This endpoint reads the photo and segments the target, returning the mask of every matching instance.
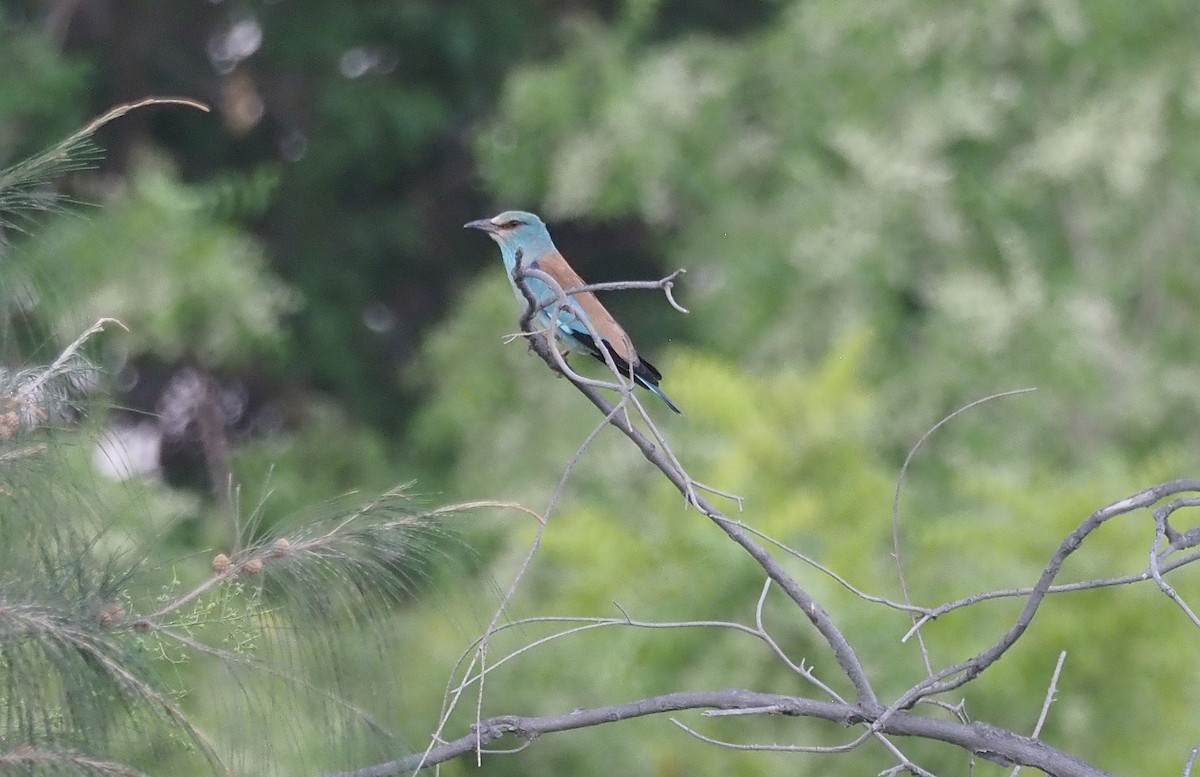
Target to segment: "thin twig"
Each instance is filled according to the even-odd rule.
[[[884,605],[900,611],[924,615],[930,612],[929,608],[901,603],[876,595],[862,591],[836,572],[823,564],[754,527],[743,523],[742,526],[749,532],[829,577],[855,596],[868,602]]]
[[[765,628],[763,617],[763,611],[766,599],[772,584],[771,578],[767,577],[758,598],[755,610],[755,621],[759,637],[763,640],[777,657],[793,672],[805,678],[833,700],[844,703],[845,699],[830,687],[818,679],[809,667],[804,665],[803,661],[799,664],[794,662]]]
[[[677,279],[682,275],[686,273],[686,269],[682,268],[657,281],[624,281],[593,284],[587,284],[562,290],[567,295],[574,295],[587,292],[595,292],[619,290],[632,290],[639,289],[662,290],[669,304],[679,312],[686,314],[690,312],[675,300],[673,294],[673,288]]]
[[[1007,598],[1027,597],[1034,591],[1034,587],[1020,587],[978,593],[942,604],[926,610],[925,614],[917,621],[901,641],[905,641],[926,623],[954,611],[985,601]],[[1153,578],[1152,572],[1147,569],[1141,572],[1107,578],[1098,578],[1070,583],[1053,585],[1047,590],[1048,594],[1093,590],[1147,581]],[[1160,564],[1160,572],[1164,574],[1200,560],[1200,550]]]
[[[1059,655],[1047,689],[1039,715],[1031,734],[1033,738],[1038,738],[1048,716],[1049,710],[1056,697],[1058,680],[1067,655],[1066,651],[1061,651]],[[1010,777],[1017,777],[1022,767],[1017,764],[1010,773]]]
[[[1190,777],[1193,768],[1198,758],[1200,758],[1200,744],[1196,744],[1190,752],[1180,777]]]
[[[481,720],[489,636],[494,630],[500,618],[506,610],[531,565],[546,527],[546,522],[556,507],[564,492],[566,483],[587,448],[605,427],[607,419],[596,425],[579,446],[562,473],[545,509],[542,514],[543,518],[528,552],[512,580],[508,589],[498,605],[492,619],[489,623],[478,649],[480,669],[476,699],[476,719],[477,723]],[[477,752],[477,765],[481,765],[481,754]]]
[[[847,752],[858,747],[863,740],[859,739],[847,745],[822,746],[810,745],[796,745],[753,743],[735,743],[705,735],[686,725],[676,718],[672,717],[669,721],[691,736],[705,743],[728,749],[745,751],[831,754]],[[777,713],[784,708],[776,706]]]
[[[909,450],[901,467],[894,492],[891,515],[892,555],[896,568],[897,576],[905,604],[911,606],[912,602],[903,566],[900,539],[900,501],[904,482],[910,465],[918,450],[935,432],[958,416],[982,404],[995,399],[1032,392],[1036,388],[1023,388],[993,394],[973,401],[960,407],[944,417],[926,431]],[[917,630],[916,635],[927,676],[933,674],[932,662],[922,634]],[[917,619],[914,614],[913,619],[915,624]]]
[[[509,628],[539,623],[574,622],[582,624],[571,628],[560,630],[527,643],[480,669],[479,673],[466,675],[455,689],[460,690],[480,681],[485,674],[490,674],[510,661],[541,646],[565,637],[600,628],[619,626],[647,629],[669,629],[714,628],[733,630],[761,638],[760,632],[738,623],[723,621],[698,621],[664,622],[644,621],[628,618],[597,618],[554,616],[541,616],[522,619],[498,626],[493,634]],[[479,637],[469,649],[473,652],[483,639]],[[465,655],[459,659],[460,666]]]
[[[1170,584],[1165,580],[1159,567],[1159,551],[1165,538],[1165,531],[1167,524],[1165,520],[1160,521],[1156,520],[1155,537],[1150,550],[1148,568],[1154,581],[1159,589],[1181,609],[1194,625],[1200,628],[1200,619],[1194,611]]]

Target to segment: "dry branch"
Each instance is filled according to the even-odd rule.
[[[1066,559],[1103,523],[1183,493],[1200,493],[1200,480],[1179,480],[1154,486],[1097,510],[1063,540],[1032,587],[983,593],[931,609],[868,596],[842,582],[865,599],[917,615],[910,635],[938,615],[992,598],[1018,595],[1026,600],[1014,623],[989,648],[966,660],[933,672],[889,704],[880,703],[867,672],[850,642],[827,612],[756,539],[757,531],[727,516],[698,492],[707,488],[691,479],[634,395],[632,381],[605,358],[615,382],[587,379],[569,369],[550,332],[533,328],[539,302],[524,280],[535,275],[556,292],[548,315],[552,322],[573,292],[611,288],[659,288],[669,295],[676,273],[661,281],[642,284],[609,284],[564,290],[542,272],[521,269],[520,262],[513,278],[528,303],[519,325],[530,346],[555,373],[563,375],[603,413],[599,428],[610,424],[626,436],[687,500],[752,558],[768,576],[755,608],[755,627],[731,623],[677,623],[660,627],[720,626],[746,632],[762,640],[789,669],[809,680],[829,699],[814,699],[742,689],[670,693],[624,703],[544,716],[504,716],[482,719],[478,712],[470,733],[448,740],[442,734],[459,696],[477,682],[480,695],[486,674],[509,660],[547,641],[603,625],[653,626],[630,619],[554,619],[582,624],[531,643],[488,666],[483,661],[489,636],[503,627],[493,623],[455,670],[463,679],[449,690],[436,736],[424,752],[330,777],[378,777],[415,772],[473,752],[479,762],[486,755],[517,752],[542,735],[646,716],[692,709],[719,710],[725,715],[775,714],[809,718],[860,728],[860,733],[840,745],[818,747],[799,744],[726,743],[675,721],[684,731],[709,743],[745,750],[804,752],[845,752],[877,739],[898,760],[891,773],[930,774],[898,750],[891,737],[913,737],[954,745],[975,756],[1007,766],[1030,766],[1059,777],[1103,777],[1109,773],[1036,739],[1054,696],[1061,659],[1052,678],[1033,738],[968,718],[934,696],[960,688],[996,662],[1021,638],[1049,593],[1152,579],[1169,592],[1161,574],[1200,558],[1200,554],[1170,555],[1200,545],[1200,529],[1179,533],[1167,520],[1177,509],[1200,505],[1200,497],[1183,496],[1154,510],[1155,541],[1146,573],[1058,585],[1054,582]],[[773,583],[781,589],[825,640],[854,696],[847,701],[834,687],[818,680],[804,664],[792,661],[768,633],[762,621],[762,604]],[[566,470],[543,517],[548,519],[581,452],[597,434],[593,429]],[[920,703],[951,711],[952,720],[911,712]],[[523,741],[515,748],[491,749],[492,744],[511,736]],[[629,407],[636,409],[651,435],[644,433],[630,418]],[[620,399],[611,403],[602,391],[618,390]],[[778,544],[781,549],[821,568],[794,550]],[[520,578],[518,574],[503,602],[508,603]],[[536,550],[536,541],[526,560],[526,569]]]

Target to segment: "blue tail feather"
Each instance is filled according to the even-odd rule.
[[[682,414],[682,412],[678,407],[665,393],[659,386],[651,383],[640,376],[635,375],[636,382],[658,397],[673,411],[678,414]]]

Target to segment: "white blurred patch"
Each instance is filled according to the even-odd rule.
[[[231,22],[224,30],[210,36],[207,45],[207,51],[211,62],[216,72],[226,75],[232,73],[239,63],[256,53],[262,45],[263,37],[262,27],[253,16],[248,15]]]
[[[115,480],[125,480],[133,478],[156,479],[160,477],[159,457],[161,446],[161,433],[158,423],[148,421],[136,424],[110,427],[101,437],[95,446],[92,457],[93,465],[98,472]]]

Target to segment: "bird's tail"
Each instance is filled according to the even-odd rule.
[[[647,380],[639,375],[634,375],[635,381],[654,394],[658,397],[673,411],[678,414],[683,414],[679,408],[665,393],[659,386]]]

